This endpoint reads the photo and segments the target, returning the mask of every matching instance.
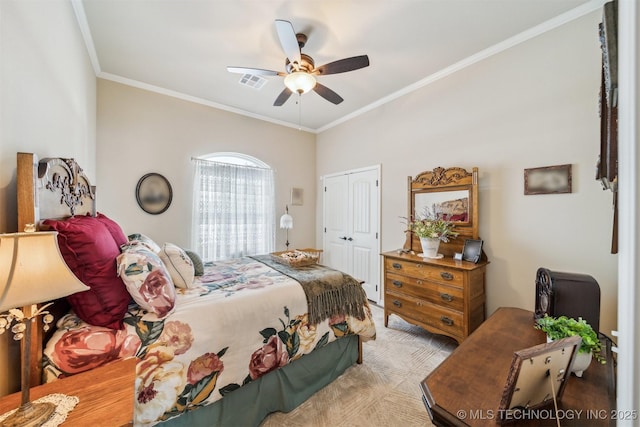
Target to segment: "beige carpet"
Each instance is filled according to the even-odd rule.
[[[444,360],[457,345],[454,339],[428,333],[424,329],[411,325],[394,315],[390,316],[388,328],[384,327],[383,308],[371,305],[377,329],[377,340],[363,343],[364,364],[351,366],[336,380],[312,396],[296,409],[288,413],[276,413],[269,415],[260,427],[322,427],[347,426],[351,427],[428,426],[433,425],[423,404],[419,383],[437,366]]]

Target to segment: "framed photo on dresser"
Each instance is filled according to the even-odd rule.
[[[464,243],[462,255],[462,260],[469,261],[477,264],[481,257],[482,253],[482,249],[483,241],[481,240],[470,239],[466,239]]]

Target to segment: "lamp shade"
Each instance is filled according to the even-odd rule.
[[[310,90],[314,88],[316,84],[316,80],[314,76],[306,72],[301,71],[297,71],[287,75],[284,80],[285,86],[293,92],[301,94],[306,93]]]
[[[280,228],[285,229],[292,229],[293,227],[293,220],[292,216],[287,213],[281,216],[280,221]]]
[[[0,234],[0,312],[60,298],[78,292],[89,290],[89,288],[79,281],[66,264],[60,253],[57,240],[57,231],[49,232],[36,232]]]
[[[288,205],[286,205],[285,208],[285,214],[283,214],[280,218],[280,228],[283,229],[292,229],[293,227],[293,219],[291,215],[289,215],[288,210]]]

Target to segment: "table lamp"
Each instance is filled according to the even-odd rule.
[[[286,205],[285,208],[285,214],[282,215],[280,219],[280,228],[286,230],[286,246],[288,250],[289,244],[288,237],[288,230],[293,228],[293,220],[292,216],[288,213],[288,205]]]
[[[55,405],[49,402],[37,403],[29,402],[32,323],[36,321],[38,316],[42,316],[44,331],[48,330],[53,317],[46,309],[52,302],[38,308],[36,304],[57,299],[89,288],[79,281],[67,266],[60,253],[57,240],[57,232],[31,232],[0,234],[0,314],[0,334],[10,329],[14,340],[21,341],[22,366],[21,371],[21,390],[22,394],[21,405],[16,411],[0,423],[4,426],[39,426],[46,422],[55,410]],[[22,307],[26,308],[26,314],[22,311]]]

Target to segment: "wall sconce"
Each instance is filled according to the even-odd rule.
[[[286,205],[285,210],[285,214],[282,215],[280,219],[280,228],[286,230],[286,242],[285,244],[288,251],[289,244],[290,244],[288,240],[288,231],[293,228],[293,220],[292,216],[288,213],[288,205]]]

